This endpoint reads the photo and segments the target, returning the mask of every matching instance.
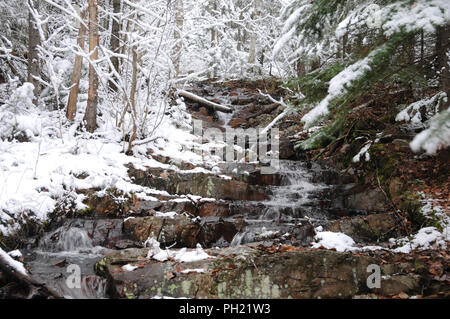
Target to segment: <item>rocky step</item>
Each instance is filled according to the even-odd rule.
[[[149,249],[130,249],[119,251],[107,256],[96,265],[97,273],[107,278],[109,296],[117,298],[142,299],[162,296],[176,298],[227,298],[231,299],[242,298],[350,298],[373,293],[379,296],[392,296],[402,292],[411,295],[419,293],[421,288],[419,276],[407,273],[413,263],[392,263],[382,262],[381,258],[324,250],[298,249],[288,246],[271,247],[267,249],[260,249],[242,246],[223,249],[212,249],[204,251],[212,257],[201,261],[183,262],[172,260],[161,262],[147,258]],[[370,289],[367,285],[368,273],[368,266],[373,264],[381,266],[381,288]],[[129,264],[136,268],[132,271],[126,271],[122,267]]]
[[[190,194],[208,198],[236,200],[264,200],[268,198],[264,188],[257,185],[251,185],[245,182],[228,177],[196,172],[185,172],[181,173],[174,171],[166,171],[158,169],[149,169],[145,171],[130,167],[128,171],[129,174],[135,184],[165,191],[171,194],[186,195]]]

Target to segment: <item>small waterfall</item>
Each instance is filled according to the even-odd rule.
[[[280,161],[280,169],[278,173],[281,175],[281,185],[270,187],[272,194],[269,200],[258,202],[251,202],[255,205],[264,205],[262,212],[256,220],[248,216],[244,216],[248,224],[240,233],[236,234],[232,241],[231,246],[236,246],[249,243],[271,240],[276,239],[283,240],[297,235],[300,236],[304,233],[299,230],[299,226],[305,225],[305,222],[321,220],[326,220],[328,217],[327,213],[320,208],[315,197],[320,197],[319,193],[327,187],[323,184],[314,182],[313,170],[307,169],[302,163],[290,161]]]
[[[53,252],[72,252],[77,251],[83,249],[88,249],[93,248],[93,243],[86,230],[78,227],[62,226],[56,230],[46,235],[41,239],[39,247],[44,251]]]
[[[37,248],[25,254],[26,261],[32,272],[35,279],[41,282],[45,282],[48,286],[54,289],[62,296],[69,299],[97,299],[106,297],[106,279],[99,277],[95,275],[94,266],[109,250],[103,247],[95,246],[89,232],[89,226],[93,223],[87,220],[67,219],[63,225],[55,230],[44,235],[41,239]],[[80,280],[80,288],[72,287],[66,282],[74,273],[69,266],[77,266],[79,270]]]

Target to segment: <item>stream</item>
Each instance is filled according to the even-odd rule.
[[[336,172],[325,170],[314,163],[310,168],[303,162],[288,160],[280,160],[279,183],[275,185],[263,185],[269,199],[261,201],[230,201],[234,211],[241,212],[228,217],[229,220],[244,219],[245,227],[235,235],[231,242],[222,242],[221,247],[245,245],[271,245],[279,243],[297,246],[307,246],[314,236],[314,227],[325,224],[330,220],[336,218],[329,213],[328,207],[338,194],[353,184],[346,185],[339,182],[339,178],[330,178],[330,176],[338,176]],[[118,249],[129,248],[127,235],[123,228],[124,219],[87,219],[66,219],[57,228],[41,237],[36,248],[23,250],[24,259],[32,274],[33,278],[48,285],[65,298],[84,299],[108,298],[105,279],[95,275],[94,265],[106,255]],[[79,287],[69,288],[74,283],[73,276],[78,269],[81,273],[81,281]],[[234,114],[222,116],[222,122],[226,127]],[[240,111],[242,106],[235,109]]]

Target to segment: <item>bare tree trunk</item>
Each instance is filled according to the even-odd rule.
[[[98,49],[99,37],[97,16],[98,12],[98,0],[89,0],[89,48],[90,54],[89,81],[88,102],[84,119],[87,130],[92,133],[96,130],[97,126],[96,120],[98,99],[97,93],[98,89],[98,76],[96,72],[94,67],[94,63],[98,60]]]
[[[211,30],[211,47],[215,47],[216,45],[216,31],[214,27],[212,27]],[[213,15],[215,15],[215,11],[217,10],[217,0],[212,0],[213,10]]]
[[[39,62],[38,49],[37,49],[40,44],[40,37],[39,32],[37,28],[36,22],[30,10],[29,15],[28,46],[28,77],[27,81],[34,85],[34,97],[33,101],[34,105],[38,106],[38,100],[40,92],[40,85],[38,80],[35,79],[39,76],[40,63]],[[31,8],[37,11],[39,8],[39,0],[28,0],[28,3]]]
[[[237,43],[237,50],[240,51],[242,50],[242,43],[243,37],[241,29],[241,25],[239,23],[238,28],[238,33],[237,38],[238,36]],[[242,12],[241,10],[239,19],[242,21],[243,19],[243,10]]]
[[[347,51],[348,34],[347,32],[343,37],[342,50],[342,59],[346,59],[345,58]]]
[[[130,96],[131,110],[132,112],[131,117],[132,115],[133,129],[132,135],[130,138],[128,146],[127,154],[130,154],[132,150],[134,140],[137,138],[137,125],[136,120],[137,122],[136,103],[137,78],[138,66],[137,68],[138,62],[138,57],[137,53],[136,48],[134,45],[132,48],[132,80]]]
[[[74,120],[77,108],[77,104],[79,89],[79,85],[81,77],[83,56],[77,55],[75,58],[74,68],[72,76],[71,87],[67,107],[66,116],[69,121],[73,121]],[[85,47],[86,33],[86,27],[80,23],[79,26],[79,31],[77,43],[80,48],[84,51]],[[88,13],[84,10],[81,14],[81,19],[85,22]]]
[[[115,54],[120,54],[120,25],[118,16],[121,11],[121,0],[113,0],[113,11],[114,15],[112,25],[110,45],[111,51]],[[120,64],[119,57],[115,56],[111,56],[111,63],[114,69],[110,71],[116,71],[118,74],[120,69]],[[108,85],[110,89],[116,92],[118,91],[116,84],[112,81],[108,81]],[[112,78],[117,82],[118,80],[113,72]]]
[[[249,56],[249,61],[248,59],[249,64],[254,64],[256,60],[256,53],[257,35],[256,30],[253,30],[252,34],[251,35],[250,43]],[[259,5],[258,0],[253,0],[254,10],[252,17],[252,19],[256,19],[258,6]]]
[[[420,33],[420,46],[421,44],[420,57],[421,65],[423,68],[424,53],[425,49],[424,42],[424,33],[423,28]]]
[[[447,109],[450,105],[450,68],[447,53],[449,53],[450,47],[450,25],[445,25],[437,28],[436,37],[436,46],[437,64],[440,75],[440,88],[442,91],[447,93],[447,102],[441,105],[441,111]]]
[[[297,61],[297,76],[300,78],[304,77],[306,74],[306,68],[304,60],[301,60]]]
[[[173,63],[175,68],[176,76],[180,75],[179,74],[180,68],[180,63],[182,48],[182,41],[181,39],[184,21],[183,16],[184,16],[183,1],[184,0],[177,0],[175,1],[176,11],[176,28],[174,33],[174,37],[176,44],[175,49],[175,53]]]
[[[214,26],[211,29],[211,48],[216,48],[217,46],[218,41],[217,36],[217,32]],[[217,77],[217,70],[216,63],[217,65],[216,57],[215,53],[213,57],[213,61],[214,69],[213,67],[212,77],[215,78]],[[212,2],[212,11],[213,9],[212,15],[214,16],[216,15],[217,7],[217,0],[211,0]]]

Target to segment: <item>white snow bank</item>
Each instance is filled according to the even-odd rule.
[[[175,255],[174,259],[177,261],[184,262],[192,262],[199,261],[211,258],[213,258],[213,257],[207,254],[203,249],[200,244],[197,244],[197,248],[193,251],[187,251],[186,247],[182,249]]]
[[[110,118],[106,111],[103,116],[98,118],[98,128],[93,136],[86,133],[77,134],[77,128],[83,117],[83,112],[86,102],[79,102],[80,110],[73,124],[66,122],[65,117],[58,111],[41,111],[32,104],[32,84],[26,84],[14,91],[7,103],[0,106],[0,233],[7,236],[15,232],[27,218],[42,222],[59,205],[73,205],[77,211],[87,208],[83,203],[85,197],[76,191],[86,189],[99,188],[98,196],[106,195],[109,188],[120,191],[125,195],[133,193],[141,200],[158,201],[153,195],[171,195],[165,192],[134,184],[128,175],[125,165],[131,164],[138,169],[157,167],[177,170],[177,168],[157,161],[147,155],[149,147],[154,153],[170,157],[176,160],[198,164],[211,159],[197,154],[193,149],[205,147],[197,142],[198,138],[191,133],[187,122],[191,121],[183,103],[170,107],[174,116],[166,116],[154,132],[154,136],[160,138],[148,144],[135,146],[133,156],[125,155],[123,151],[127,145],[122,142],[122,133],[115,127],[115,118]],[[29,141],[22,143],[10,139],[18,132],[24,132]],[[211,172],[200,168],[189,172]]]
[[[139,268],[139,267],[131,265],[132,264],[128,264],[126,265],[125,265],[121,267],[124,271],[131,272]]]
[[[22,252],[21,254],[20,250],[14,250],[7,253],[9,254],[9,255],[14,258],[21,258],[22,256]]]
[[[28,272],[27,271],[22,263],[13,259],[10,255],[0,248],[0,255],[6,262],[9,266],[10,266],[16,271],[26,276],[28,276]]]
[[[355,243],[353,239],[347,235],[340,233],[326,231],[324,232],[318,232],[315,237],[316,243],[313,244],[312,248],[318,248],[322,247],[328,249],[335,249],[339,252],[343,252],[356,249],[354,248]]]
[[[176,212],[165,212],[167,213],[160,212],[156,212],[155,215],[157,217],[163,217],[173,219],[179,214]]]
[[[436,115],[439,111],[439,105],[440,105],[439,101],[446,97],[446,95],[443,91],[431,97],[423,99],[415,102],[411,104],[403,110],[397,114],[395,121],[403,121],[410,122],[414,124],[420,124],[423,122],[421,110],[429,117]]]
[[[394,252],[401,253],[409,253],[413,250],[424,250],[437,248],[440,249],[447,249],[447,243],[450,239],[449,235],[450,233],[450,226],[447,225],[441,233],[436,227],[428,227],[420,229],[418,233],[414,235],[412,239],[407,237],[395,240],[394,238],[390,240],[391,243],[397,245],[402,245],[392,251]]]
[[[206,253],[203,249],[200,244],[197,244],[197,248],[194,250],[187,250],[185,247],[178,251],[168,249],[162,250],[158,241],[153,238],[149,238],[145,244],[151,246],[146,258],[154,259],[158,261],[163,262],[171,258],[172,258],[176,261],[183,262],[192,262],[199,261],[211,258],[215,258]]]

